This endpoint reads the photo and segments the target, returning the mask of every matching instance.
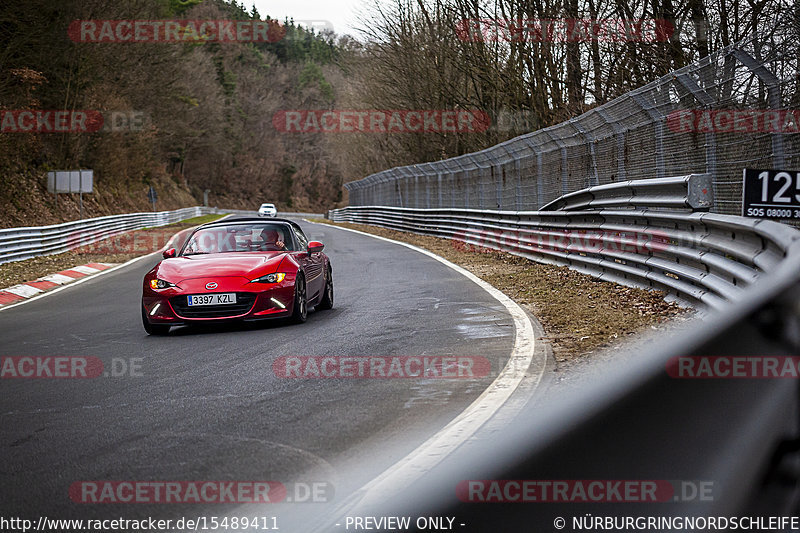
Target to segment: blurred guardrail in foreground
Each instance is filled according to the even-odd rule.
[[[147,227],[158,227],[214,212],[213,209],[202,207],[191,207],[176,210],[151,213],[137,213],[107,216],[47,226],[10,228],[0,230],[0,264],[11,261],[17,261],[43,255],[60,253],[96,242],[122,233]]]

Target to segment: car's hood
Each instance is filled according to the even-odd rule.
[[[285,256],[286,252],[276,251],[274,252],[244,252],[240,253],[236,252],[213,254],[199,254],[163,260],[158,266],[156,273],[159,278],[175,283],[188,279],[207,277],[236,276],[243,276],[251,279],[274,272]]]

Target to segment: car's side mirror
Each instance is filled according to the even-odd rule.
[[[308,244],[307,250],[309,254],[320,252],[324,249],[324,244],[320,242],[316,241],[310,241]]]
[[[162,255],[164,259],[173,258],[176,256],[176,250],[173,248],[172,248],[165,250],[162,254]]]

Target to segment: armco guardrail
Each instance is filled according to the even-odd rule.
[[[76,247],[93,243],[124,232],[149,227],[161,226],[213,212],[213,209],[201,207],[193,207],[176,210],[151,213],[139,213],[107,216],[48,226],[11,228],[0,230],[0,264],[7,262],[27,259],[38,256],[64,252]]]
[[[596,277],[630,286],[662,290],[691,305],[718,309],[739,298],[744,290],[762,278],[784,260],[791,245],[800,238],[800,230],[775,222],[709,213],[686,213],[652,210],[545,211],[531,212],[492,211],[461,209],[418,209],[374,206],[351,207],[330,211],[329,218],[336,222],[354,222],[445,238],[473,246],[505,251],[540,262],[566,266]]]
[[[708,211],[713,205],[713,186],[711,174],[692,174],[687,176],[634,180],[591,187],[565,195],[543,206],[540,211],[595,209],[629,207],[647,208],[651,207],[677,210]]]

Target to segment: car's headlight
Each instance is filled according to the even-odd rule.
[[[150,279],[150,285],[151,289],[163,289],[176,286],[174,284],[164,280],[160,279]]]
[[[258,278],[251,281],[251,283],[278,283],[282,281],[285,277],[285,273],[273,273]]]

